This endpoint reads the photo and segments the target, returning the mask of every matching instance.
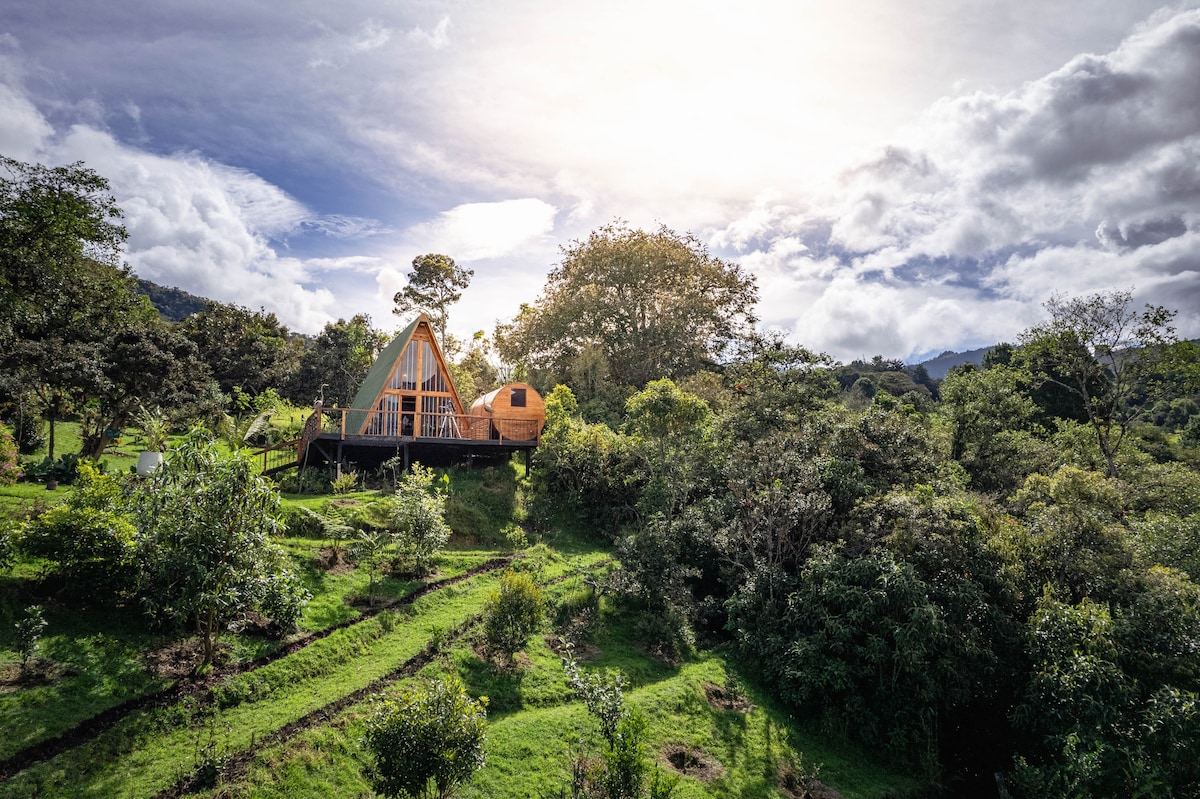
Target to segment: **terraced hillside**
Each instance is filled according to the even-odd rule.
[[[374,700],[400,684],[432,675],[456,673],[472,694],[489,700],[488,763],[461,792],[462,797],[551,797],[568,788],[572,761],[599,745],[597,731],[567,683],[559,658],[562,634],[575,639],[584,669],[619,668],[631,680],[627,699],[649,721],[648,752],[662,772],[679,777],[674,797],[801,796],[805,790],[837,790],[842,796],[895,796],[913,788],[904,778],[868,767],[864,755],[828,747],[751,688],[735,692],[721,656],[701,651],[668,664],[639,649],[625,623],[593,589],[598,577],[615,565],[610,550],[550,532],[547,543],[514,551],[507,547],[482,548],[464,539],[438,558],[436,573],[423,580],[383,579],[382,600],[372,609],[363,601],[367,575],[345,563],[329,569],[322,539],[282,539],[314,597],[296,634],[279,642],[249,626],[226,638],[225,661],[199,677],[191,674],[188,642],[155,637],[141,628],[135,607],[85,612],[50,603],[40,670],[18,680],[9,668],[0,698],[0,797],[113,796],[370,796],[364,771],[369,759],[359,741]],[[531,573],[552,603],[555,620],[510,662],[487,651],[479,628],[484,602],[507,567]],[[5,578],[9,608],[36,588],[35,571],[26,563]]]

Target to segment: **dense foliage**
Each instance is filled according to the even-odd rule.
[[[43,560],[46,572],[63,593],[86,605],[108,606],[115,603],[138,602],[154,625],[199,631],[205,665],[215,657],[220,634],[229,624],[254,609],[273,621],[281,632],[292,630],[308,599],[287,558],[269,539],[276,531],[279,499],[271,484],[255,472],[244,452],[224,453],[200,430],[189,435],[152,477],[132,482],[102,473],[86,459],[79,462],[79,483],[65,502],[32,517],[18,534],[17,547],[25,557]]]
[[[1191,796],[1200,794],[1193,753],[1200,747],[1197,598],[1200,455],[1186,436],[1197,389],[1195,350],[1172,343],[1164,311],[1130,314],[1126,294],[1085,299],[1076,305],[1142,322],[1152,353],[1134,349],[1092,368],[1082,419],[1047,417],[1046,385],[1072,369],[1065,361],[1051,362],[1040,328],[1023,337],[1029,350],[1015,349],[984,367],[958,367],[938,386],[940,401],[911,387],[915,376],[880,360],[837,371],[820,358],[771,340],[750,341],[724,369],[723,394],[707,389],[719,411],[668,381],[653,382],[629,400],[621,428],[583,421],[568,386],[549,393],[545,444],[537,454],[537,481],[549,515],[566,508],[573,519],[617,543],[623,566],[606,584],[652,650],[676,658],[692,637],[726,640],[778,695],[819,717],[832,732],[870,745],[959,790],[977,790],[1000,771],[1020,796],[1075,795]],[[1168,432],[1137,423],[1161,402]],[[889,393],[880,374],[896,374],[903,397]],[[1091,345],[1091,357],[1107,359],[1112,347]],[[1060,345],[1073,324],[1057,317]],[[1107,422],[1088,417],[1107,408],[1114,414]],[[1076,306],[1059,299],[1050,311]]]
[[[363,742],[374,760],[370,774],[374,788],[380,795],[394,799],[447,799],[484,764],[486,735],[486,698],[476,701],[468,697],[465,687],[455,677],[442,680],[431,680],[418,687],[400,689],[394,696],[381,700],[369,723]]]

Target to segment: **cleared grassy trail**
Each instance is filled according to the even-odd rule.
[[[509,563],[511,558],[502,557],[490,559],[460,575],[432,582],[407,595],[381,603],[375,608],[362,611],[361,615],[320,630],[302,635],[277,650],[251,660],[217,668],[200,678],[177,682],[152,693],[136,696],[38,741],[0,761],[0,782],[40,761],[48,760],[73,747],[87,743],[127,716],[136,712],[174,704],[192,696],[201,702],[233,675],[250,672],[292,655],[333,634],[365,622],[383,612],[410,604],[426,594],[448,587],[478,574],[492,571]]]
[[[91,739],[17,773],[0,786],[0,797],[53,796],[147,796],[163,793],[186,783],[192,770],[214,754],[205,747],[218,747],[222,756],[254,748],[288,726],[352,701],[373,686],[401,679],[434,639],[470,623],[499,579],[492,569],[416,597],[411,603],[385,611],[333,632],[295,652],[255,669],[231,676],[203,697],[187,696],[173,703],[133,711]],[[553,580],[603,558],[594,556],[547,564],[544,577]]]

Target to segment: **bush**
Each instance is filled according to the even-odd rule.
[[[39,647],[39,643],[43,633],[48,624],[44,618],[42,606],[32,605],[25,609],[25,617],[16,623],[16,642],[17,650],[21,657],[21,667],[23,671],[27,669],[31,659]]]
[[[277,529],[279,498],[268,481],[258,474],[249,455],[241,450],[226,454],[200,430],[186,436],[164,467],[137,484],[135,517],[140,529],[139,559],[142,566],[141,600],[153,619],[194,627],[202,636],[205,666],[213,660],[220,633],[228,624],[250,610],[283,614],[273,620],[285,627],[293,625],[307,593],[286,566],[286,555],[268,540]]]
[[[434,483],[434,475],[431,469],[414,464],[411,471],[401,478],[395,492],[381,501],[385,515],[384,527],[394,538],[400,555],[410,560],[416,573],[421,574],[428,572],[433,556],[444,547],[450,537],[450,529],[444,520],[448,479],[444,476],[436,487]]]
[[[75,483],[79,473],[80,455],[72,453],[61,455],[57,460],[51,460],[48,456],[38,463],[26,462],[25,471],[27,479],[43,482],[52,480],[68,485]]]
[[[367,772],[376,792],[388,798],[432,799],[450,797],[456,788],[467,781],[485,762],[484,744],[486,739],[486,697],[477,701],[469,698],[463,684],[452,676],[442,680],[429,681],[423,688],[402,688],[394,698],[380,701],[367,726],[367,731],[362,741],[373,757],[374,763]]]
[[[13,557],[13,537],[9,522],[0,519],[0,573],[6,570],[12,565]]]
[[[44,446],[46,442],[44,433],[45,423],[43,419],[24,415],[17,417],[13,426],[13,435],[20,455],[32,455]]]
[[[17,456],[17,445],[7,427],[0,425],[0,485],[10,485],[14,483],[23,475],[19,466]]]
[[[533,581],[529,574],[509,570],[502,575],[499,588],[487,598],[484,613],[484,635],[489,647],[510,657],[524,646],[543,623],[546,613],[546,603],[541,590]]]
[[[135,578],[136,530],[129,514],[130,509],[119,484],[112,478],[102,474],[88,460],[80,461],[80,483],[62,505],[55,506],[27,522],[19,534],[18,549],[27,555],[45,559],[52,564],[51,571],[60,576],[68,590],[95,602],[113,598],[132,588]]]

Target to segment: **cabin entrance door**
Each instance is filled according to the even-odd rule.
[[[400,428],[400,435],[405,436],[413,436],[415,428],[415,421],[414,416],[416,409],[416,395],[401,395],[400,400],[401,409]]]

